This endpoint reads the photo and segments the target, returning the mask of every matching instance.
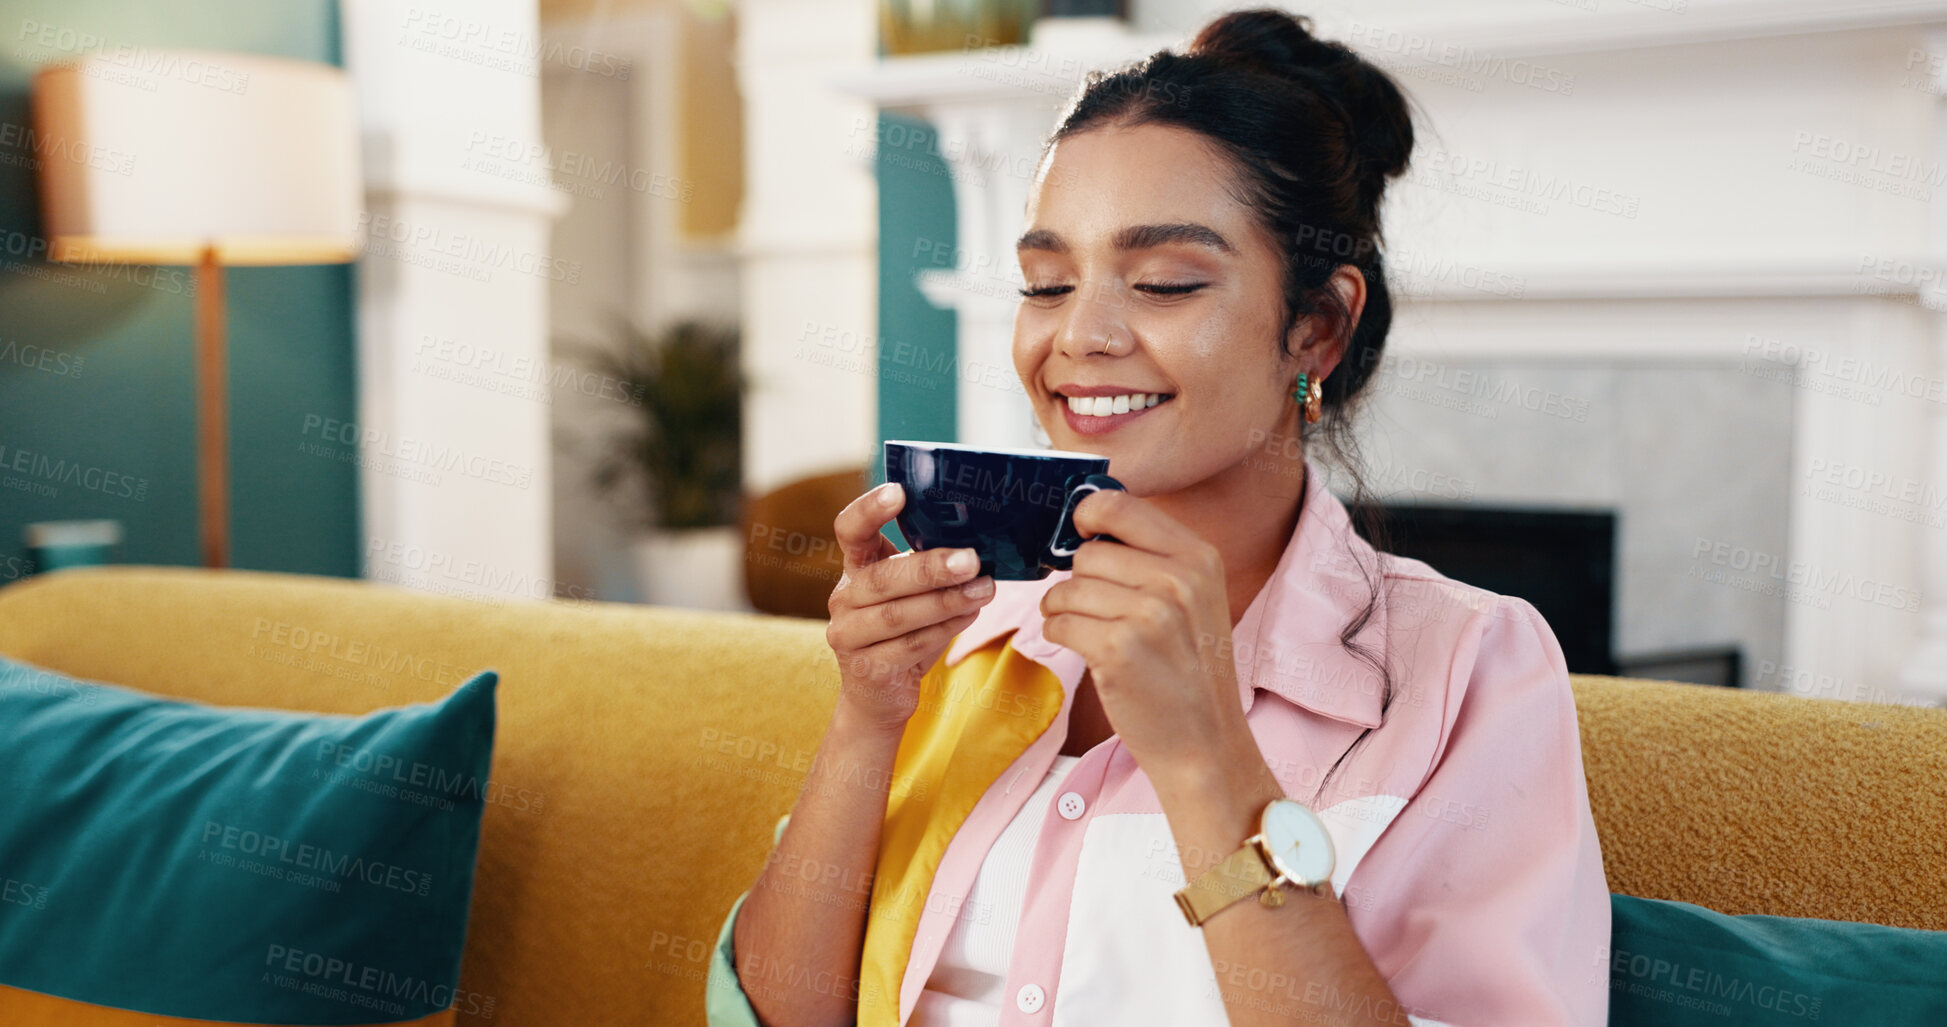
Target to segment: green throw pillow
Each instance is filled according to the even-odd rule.
[[[439,701],[348,716],[206,706],[78,679],[0,657],[0,881],[0,983],[74,1001],[155,1015],[249,1023],[344,1025],[418,1019],[454,1006],[494,734],[496,672],[484,670]]]
[[[1656,1025],[1660,1027],[1833,1024],[1884,1027],[1936,1027],[1947,1024],[1947,932],[1897,928],[1865,923],[1755,915],[1731,916],[1687,903],[1612,895],[1610,1026]]]

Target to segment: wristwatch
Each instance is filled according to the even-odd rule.
[[[1274,909],[1285,901],[1280,885],[1290,884],[1336,900],[1330,880],[1335,864],[1335,853],[1329,832],[1314,812],[1301,803],[1284,797],[1271,800],[1260,813],[1258,832],[1246,840],[1243,846],[1173,895],[1191,926],[1199,926],[1220,910],[1257,892],[1260,904]]]

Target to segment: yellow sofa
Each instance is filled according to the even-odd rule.
[[[352,713],[438,697],[482,667],[500,671],[499,728],[461,987],[496,1000],[493,1023],[512,1025],[701,1025],[708,954],[729,904],[759,873],[778,814],[789,811],[836,697],[837,675],[818,621],[571,601],[486,603],[343,579],[183,568],[119,567],[64,570],[0,588],[0,654],[73,675],[215,704]],[[1575,680],[1589,787],[1612,891],[1698,903],[1724,912],[1811,916],[1947,930],[1947,711],[1835,702],[1654,682],[1582,677]]]

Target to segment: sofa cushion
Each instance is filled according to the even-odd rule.
[[[1710,1025],[1852,1023],[1891,1027],[1934,1027],[1947,1022],[1947,932],[1818,919],[1754,915],[1731,916],[1688,903],[1632,897],[1612,894],[1612,937],[1609,964],[1612,1027]]]
[[[483,670],[440,700],[349,716],[206,706],[59,674],[0,657],[0,783],[0,900],[0,1022],[118,1023],[135,1013],[229,1022],[321,1025],[452,1021],[451,1007],[472,1004],[457,991],[495,724],[496,672]]]

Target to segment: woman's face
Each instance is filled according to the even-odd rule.
[[[1338,359],[1326,344],[1300,351],[1308,326],[1296,325],[1286,358],[1277,339],[1281,307],[1280,258],[1265,233],[1227,190],[1228,170],[1193,131],[1167,125],[1094,128],[1055,144],[1031,190],[1018,255],[1028,292],[1016,314],[1012,354],[1019,377],[1054,448],[1110,456],[1112,473],[1138,495],[1174,493],[1236,468],[1253,456],[1297,452],[1298,406],[1291,394],[1296,373],[1328,374]],[[1269,457],[1244,466],[1278,473]],[[1096,416],[1101,404],[1127,413]]]

